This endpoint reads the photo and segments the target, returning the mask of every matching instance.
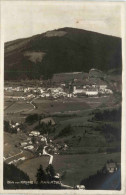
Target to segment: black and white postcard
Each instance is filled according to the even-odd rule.
[[[3,91],[2,93],[3,97],[1,139],[1,193],[13,193],[67,194],[124,194],[126,185],[125,174],[125,109],[124,100],[125,96],[124,89],[126,80],[124,75],[125,71],[124,39],[125,39],[124,29],[125,11],[125,6],[124,2],[66,1],[1,1],[1,75]]]

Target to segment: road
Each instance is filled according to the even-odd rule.
[[[73,187],[71,186],[66,185],[62,183],[61,182],[61,187],[69,189],[73,189]]]
[[[49,164],[52,164],[53,160],[53,155],[51,155],[48,153],[47,153],[45,149],[48,147],[46,146],[44,146],[43,151],[43,155],[48,155],[50,157],[49,162]]]

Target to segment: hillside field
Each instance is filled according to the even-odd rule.
[[[49,159],[49,157],[47,156],[41,156],[43,157],[39,157],[31,159],[30,159],[26,161],[17,167],[22,170],[29,175],[31,181],[37,182],[36,181],[36,176],[35,178],[37,171],[38,167],[39,169],[40,163],[43,167],[44,170],[48,165]]]
[[[62,178],[62,182],[65,184],[73,186],[79,184],[82,179],[89,177],[89,176],[94,174],[103,167],[106,161],[112,159],[116,161],[118,162],[116,163],[120,163],[120,153],[114,153],[110,154],[95,154],[71,155],[60,155],[54,156],[54,160],[53,164],[55,169],[63,176]]]

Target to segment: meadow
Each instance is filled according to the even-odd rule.
[[[40,157],[39,157],[27,160],[23,163],[18,166],[18,168],[22,170],[29,175],[31,181],[37,182],[36,181],[36,176],[35,178],[37,171],[38,167],[39,169],[40,163],[43,167],[44,170],[48,165],[49,161],[49,157],[47,156],[42,156]]]
[[[9,108],[5,110],[5,114],[9,114],[9,113],[13,114],[22,112],[33,109],[33,106],[32,105],[27,103],[23,101],[18,101],[16,102],[9,107],[7,107]]]
[[[15,147],[19,145],[19,143],[23,142],[27,139],[27,135],[24,133],[20,132],[17,134],[12,134],[5,132],[4,133],[4,157],[7,158],[21,152],[20,148],[19,147]],[[25,153],[27,153],[26,151]]]
[[[120,153],[113,153],[109,154],[88,154],[64,155],[55,155],[54,158],[53,165],[57,172],[61,174],[62,178],[62,182],[65,184],[72,186],[79,184],[82,179],[89,177],[89,176],[94,174],[104,166],[107,161],[108,160],[112,159],[118,163],[120,163]]]

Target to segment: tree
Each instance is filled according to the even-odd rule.
[[[34,145],[36,141],[36,140],[35,136],[33,136],[31,140]]]
[[[59,137],[68,136],[73,132],[73,127],[72,129],[71,125],[67,125],[65,128],[60,131],[58,135]]]
[[[44,169],[43,171],[43,166],[41,164],[39,168],[37,171],[36,177],[37,179],[36,180],[39,185],[41,182],[42,181],[46,181],[46,175]]]
[[[4,130],[8,132],[9,132],[10,128],[9,122],[8,121],[4,121]]]
[[[52,165],[50,163],[47,168],[46,169],[46,170],[48,177],[49,180],[53,180],[53,179],[55,175],[55,171]]]
[[[39,116],[37,115],[39,114],[32,114],[28,116],[27,116],[25,120],[26,123],[31,123],[32,124],[36,121],[37,121]]]

